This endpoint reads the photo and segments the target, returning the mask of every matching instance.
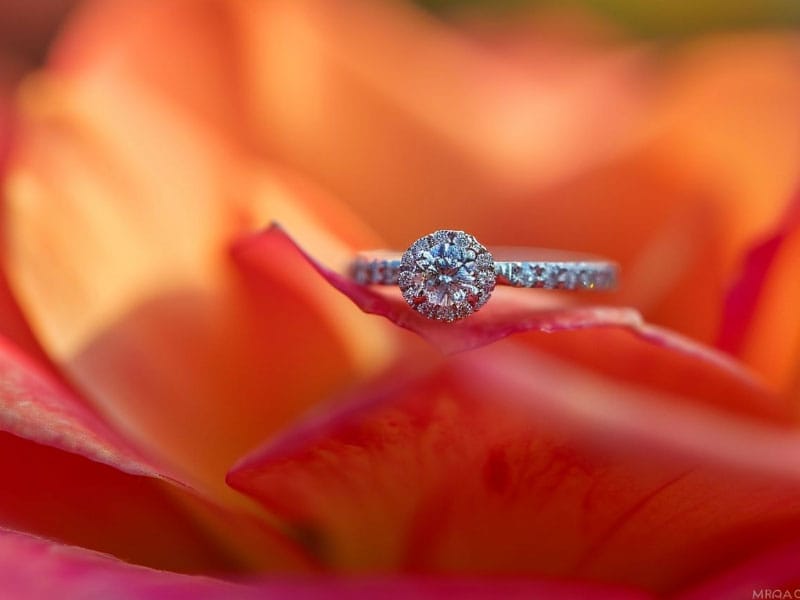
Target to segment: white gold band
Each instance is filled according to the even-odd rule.
[[[494,261],[494,267],[497,285],[507,285],[515,287],[549,289],[607,291],[616,288],[618,268],[614,263],[603,261]],[[359,256],[350,264],[350,276],[358,283],[368,285],[397,285],[401,264],[401,259],[373,258],[366,256]]]
[[[500,249],[490,252],[471,235],[460,230],[439,230],[418,239],[400,256],[396,253],[377,251],[358,255],[349,266],[349,274],[356,282],[366,285],[397,285],[409,306],[427,318],[448,322],[464,318],[480,309],[488,300],[496,284],[527,288],[604,291],[616,288],[619,267],[613,262],[566,253],[528,249]],[[511,256],[518,260],[504,260]]]

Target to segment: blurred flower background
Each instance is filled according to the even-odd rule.
[[[605,0],[561,2],[451,0],[427,1],[66,0],[41,4],[11,0],[0,5],[0,165],[3,181],[3,277],[0,289],[0,578],[13,597],[129,597],[397,596],[750,597],[758,590],[800,589],[800,279],[800,34],[800,6],[793,0],[663,3]],[[623,286],[614,294],[587,297],[499,289],[480,314],[448,327],[415,318],[394,293],[359,289],[338,275],[353,251],[373,247],[398,248],[437,228],[466,229],[487,245],[527,245],[593,252],[620,262]]]

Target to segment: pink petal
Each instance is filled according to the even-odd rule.
[[[641,586],[663,594],[764,548],[800,534],[800,435],[795,431],[738,419],[667,394],[611,380],[505,343],[450,358],[443,368],[432,364],[427,373],[375,383],[329,415],[317,415],[245,459],[229,473],[229,484],[255,498],[301,536],[321,560],[339,569],[373,572],[400,570],[422,573],[527,574],[588,579]]]
[[[423,600],[450,598],[494,599],[500,597],[511,600],[544,597],[608,600],[644,598],[644,594],[627,589],[573,582],[538,580],[451,580],[410,578],[374,580],[320,579],[303,580],[289,579],[235,583],[206,577],[189,576],[132,566],[106,556],[9,531],[0,530],[0,579],[3,583],[3,593],[16,600],[50,600],[54,598],[80,598],[84,600],[104,600],[123,597],[156,600],[208,600],[288,598],[297,599],[336,598],[360,600],[413,598]]]
[[[259,258],[275,252],[295,252],[304,257],[324,279],[349,298],[363,311],[385,317],[397,325],[419,335],[446,353],[460,352],[488,344],[516,333],[534,330],[551,332],[596,327],[626,327],[637,331],[641,325],[641,316],[634,309],[611,307],[574,307],[562,302],[554,303],[535,292],[515,290],[496,290],[488,305],[479,312],[466,319],[452,323],[441,323],[425,318],[409,308],[396,289],[379,290],[374,287],[360,285],[346,276],[325,266],[303,251],[280,226],[274,225],[266,231],[240,240],[234,249],[235,259],[257,266]]]
[[[4,340],[0,339],[0,471],[4,480],[0,489],[0,525],[32,532],[119,555],[136,562],[181,570],[239,570],[247,563],[292,569],[305,568],[306,562],[287,541],[244,516],[211,504],[178,478],[177,474],[145,457],[82,402],[74,394]],[[243,558],[240,552],[259,552],[255,558]]]

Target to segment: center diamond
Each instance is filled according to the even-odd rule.
[[[488,300],[495,285],[494,264],[490,253],[472,236],[461,231],[441,230],[416,240],[403,255],[398,280],[403,296],[410,306],[428,318],[450,322],[467,316],[481,307]]]

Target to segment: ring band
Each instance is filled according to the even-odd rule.
[[[485,304],[496,284],[516,287],[566,290],[607,291],[616,288],[619,267],[613,262],[597,258],[546,250],[511,248],[489,251],[470,234],[455,230],[440,230],[417,239],[402,255],[396,252],[377,251],[362,253],[355,257],[349,267],[349,274],[356,282],[366,285],[399,285],[405,299],[410,306],[428,318],[448,322],[468,316]],[[504,260],[513,256],[516,260]]]

